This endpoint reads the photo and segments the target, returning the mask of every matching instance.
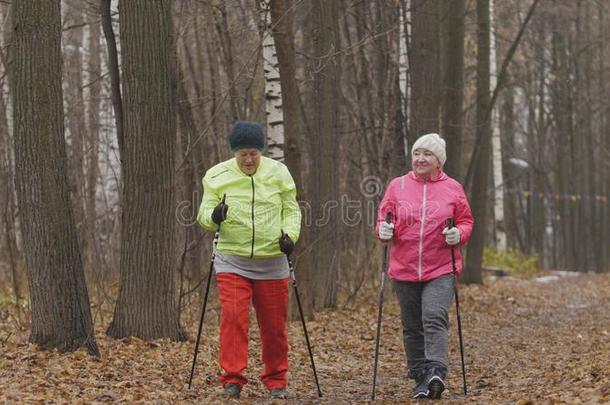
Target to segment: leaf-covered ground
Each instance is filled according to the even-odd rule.
[[[519,404],[610,403],[610,275],[581,275],[543,282],[505,278],[487,282],[485,286],[460,286],[460,295],[469,393],[463,396],[455,313],[453,307],[448,385],[442,403]],[[194,344],[195,324],[187,326],[192,340],[182,343],[163,341],[148,342],[137,339],[114,340],[104,336],[101,324],[96,337],[102,354],[100,359],[91,358],[83,350],[68,354],[40,351],[27,343],[27,331],[19,330],[11,307],[0,307],[0,403],[224,403],[217,380],[217,315],[212,311],[207,317],[193,390],[187,384]],[[321,386],[324,396],[320,401],[317,397],[300,322],[290,324],[290,351],[291,379],[288,403],[364,403],[370,399],[377,306],[377,298],[371,295],[370,299],[349,309],[324,312],[308,324]],[[406,378],[399,316],[395,299],[388,288],[386,297],[378,378],[377,403],[409,403],[412,385]],[[251,362],[247,374],[251,381],[243,390],[241,403],[271,403],[257,376],[261,369],[256,326],[252,330]]]

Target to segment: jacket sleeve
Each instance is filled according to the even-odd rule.
[[[455,226],[459,229],[460,233],[460,245],[466,244],[472,232],[474,221],[470,207],[466,196],[462,187],[460,185],[460,189],[456,206],[455,215]]]
[[[381,201],[378,210],[376,223],[375,230],[375,234],[378,239],[379,237],[379,227],[381,222],[385,220],[386,215],[389,211],[391,214],[391,222],[396,224],[395,211],[395,206],[394,185],[393,187],[394,182],[391,182],[387,188]]]
[[[282,171],[281,182],[282,218],[282,230],[296,243],[298,240],[300,235],[302,215],[296,198],[297,192],[295,183],[287,167],[284,166]]]
[[[211,216],[214,209],[221,201],[221,197],[216,189],[210,181],[209,174],[208,171],[202,180],[203,188],[203,197],[199,209],[197,219],[198,223],[204,228],[211,231],[216,231],[216,224],[212,221]]]

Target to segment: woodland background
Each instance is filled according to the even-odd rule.
[[[225,0],[122,0],[0,1],[1,40],[0,55],[0,296],[6,318],[16,319],[16,329],[0,337],[3,346],[29,330],[28,340],[45,348],[73,350],[81,346],[96,354],[95,328],[115,338],[182,340],[189,336],[201,304],[211,251],[211,237],[194,222],[202,193],[200,180],[206,169],[231,156],[225,139],[235,119],[259,120],[267,129],[270,156],[284,160],[295,178],[304,215],[304,229],[295,256],[299,285],[308,320],[326,308],[344,308],[367,299],[378,285],[381,252],[372,232],[377,206],[388,180],[410,169],[409,147],[420,134],[438,131],[448,142],[447,173],[465,185],[477,225],[468,247],[463,283],[482,284],[487,270],[511,274],[555,270],[608,272],[610,159],[609,116],[609,2],[592,0],[377,0]]]

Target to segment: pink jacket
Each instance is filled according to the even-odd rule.
[[[424,181],[416,176],[412,171],[392,180],[387,188],[379,207],[376,229],[377,236],[380,222],[385,220],[386,212],[391,212],[392,221],[395,225],[390,256],[389,275],[391,279],[403,281],[427,281],[452,272],[451,248],[446,242],[442,231],[447,225],[447,219],[453,218],[461,236],[459,245],[465,244],[470,236],[474,222],[466,196],[460,183],[441,172],[436,178]],[[462,259],[459,248],[455,248],[456,270],[458,274],[462,272]]]

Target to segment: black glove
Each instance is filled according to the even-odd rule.
[[[211,216],[213,222],[217,224],[217,225],[221,225],[219,224],[226,219],[228,210],[228,205],[222,202],[215,207]]]
[[[279,240],[279,243],[280,249],[285,255],[289,255],[293,252],[295,245],[291,238],[290,238],[288,234],[284,233],[282,233],[282,235]]]

